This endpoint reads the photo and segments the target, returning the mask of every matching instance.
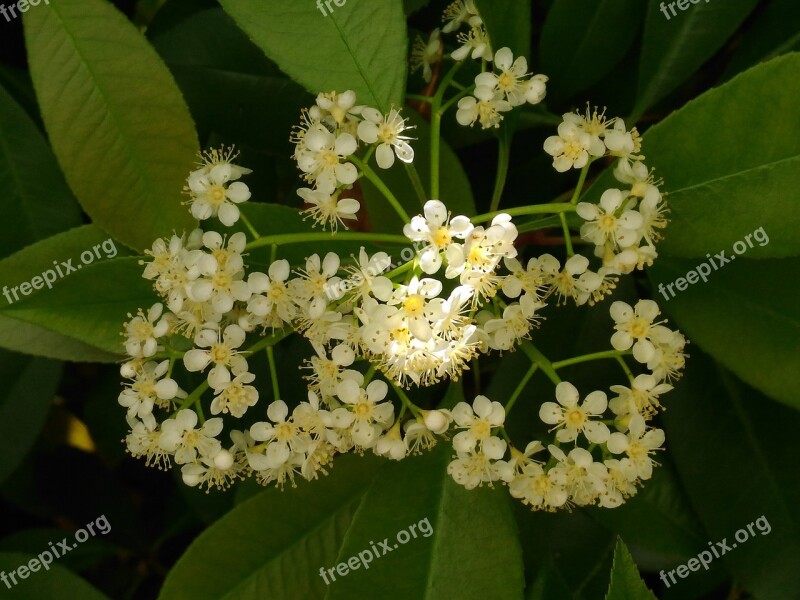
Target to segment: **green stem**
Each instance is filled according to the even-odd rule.
[[[617,360],[623,370],[627,376],[630,382],[634,382],[634,376],[622,357],[618,355]]]
[[[550,203],[548,204],[541,204],[511,208],[500,211],[494,211],[477,215],[471,218],[472,223],[477,223],[490,221],[496,216],[500,214],[508,214],[511,216],[518,216],[536,214],[554,214],[566,212],[575,212],[575,207],[570,203]]]
[[[275,244],[278,246],[290,244],[316,242],[343,241],[386,242],[384,243],[407,244],[409,239],[404,236],[399,235],[363,232],[341,232],[334,234],[327,232],[309,232],[307,233],[294,233],[263,236],[247,245],[245,250],[251,250]]]
[[[438,112],[443,116],[446,111],[448,110],[462,98],[474,90],[474,86],[467,87],[469,88],[464,88],[442,105]]]
[[[561,222],[565,243],[567,254],[570,257],[574,255],[574,250],[572,245],[571,234],[567,222],[565,213],[559,213],[559,218]]]
[[[562,383],[552,364],[534,345],[526,341],[521,346],[524,353],[529,357],[532,362],[536,363],[554,384]]]
[[[431,104],[434,99],[433,97],[424,95],[406,93],[406,100],[414,100],[424,102]]]
[[[616,358],[631,353],[627,351],[608,350],[579,356],[552,363],[553,368],[558,370],[572,365],[590,361],[608,358]]]
[[[540,366],[536,363],[532,363],[530,367],[512,394],[505,406],[506,417],[507,416],[524,389],[535,372]]]
[[[244,212],[240,210],[240,217],[242,221],[255,239],[259,239],[261,237],[247,217]]]
[[[575,205],[578,201],[581,192],[585,182],[590,167],[593,161],[591,159],[582,169],[579,178],[578,183],[575,189],[571,200],[571,204]]]
[[[261,340],[240,353],[249,357],[262,349],[272,346],[276,344],[288,336],[292,332],[290,331],[282,330],[275,332],[268,336],[266,336]]]
[[[403,273],[414,267],[414,261],[412,260],[400,266],[385,274],[384,276],[391,280],[398,275]]]
[[[510,142],[507,133],[504,132],[500,140],[499,149],[497,171],[494,190],[490,205],[490,212],[497,212],[501,197],[506,183],[509,165],[510,149]]]
[[[194,403],[198,401],[200,397],[205,391],[209,389],[209,384],[207,380],[206,380],[201,384],[186,397],[176,411],[176,412],[187,408]]]
[[[273,346],[269,345],[266,349],[267,354],[271,380],[273,396],[274,401],[281,399],[276,364],[275,362]]]
[[[389,383],[402,402],[412,413],[416,417],[420,417],[420,409],[410,400],[405,392],[401,388],[397,386],[390,379]]]
[[[404,166],[409,178],[421,204],[424,206],[428,199],[421,179],[413,163],[404,163]]]
[[[350,155],[349,160],[358,167],[367,179],[381,192],[403,221],[405,223],[409,222],[410,218],[400,203],[394,195],[375,172],[367,164],[357,157]]]
[[[457,62],[451,68],[442,80],[437,90],[432,103],[431,130],[431,196],[434,200],[439,198],[440,155],[440,147],[442,112],[442,103],[445,93],[462,63]]]

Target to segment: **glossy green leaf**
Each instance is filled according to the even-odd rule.
[[[659,0],[649,0],[639,67],[639,89],[635,114],[640,115],[681,84],[710,58],[726,42],[757,4],[758,0],[740,0],[701,2],[697,0],[681,0],[677,2],[663,2]],[[668,5],[673,5],[674,17]]]
[[[67,592],[70,597],[85,600],[108,600],[107,596],[96,589],[84,580],[56,563],[52,563],[46,571],[39,565],[36,572],[28,572],[25,579],[21,579],[16,574],[17,585],[13,585],[10,589],[6,589],[7,584],[2,587],[3,598],[10,600],[62,600]],[[38,560],[36,555],[4,552],[0,552],[0,571],[7,575],[22,566],[26,566],[33,559]],[[9,584],[12,580],[8,578]]]
[[[800,214],[795,210],[792,191],[800,187],[800,138],[785,133],[800,128],[800,114],[796,109],[796,93],[800,93],[800,54],[795,53],[755,67],[721,87],[709,91],[649,130],[644,138],[643,149],[648,165],[656,168],[657,175],[664,178],[670,209],[670,223],[658,251],[672,256],[699,257],[725,250],[730,254],[733,244],[762,226],[769,239],[769,245],[760,245],[756,240],[747,252],[748,258],[796,256],[800,253],[800,239],[796,234],[800,224]],[[757,132],[742,139],[742,132],[746,130]]]
[[[358,457],[352,455],[338,459],[330,475],[314,482],[302,483],[297,488],[284,491],[270,489],[240,504],[200,535],[171,571],[159,596],[160,600],[206,599],[277,598],[285,599],[320,598],[325,594],[326,586],[319,573],[321,568],[334,565],[341,543],[361,501],[381,461],[374,457]]]
[[[29,63],[42,114],[52,146],[69,184],[84,209],[98,225],[129,246],[140,249],[150,246],[156,237],[192,228],[194,222],[184,206],[181,190],[196,158],[198,143],[191,118],[174,80],[156,53],[131,23],[109,3],[102,0],[52,0],[45,10],[28,10],[24,18]]]
[[[365,569],[360,567],[331,583],[326,598],[333,600],[362,597],[404,600],[408,598],[431,600],[455,598],[472,599],[491,598],[496,600],[521,598],[524,585],[521,551],[507,493],[504,488],[467,490],[455,483],[445,470],[453,452],[449,444],[443,443],[431,452],[386,465],[375,480],[358,508],[335,563],[347,563],[350,558],[361,554],[366,562],[372,542],[388,541],[389,552],[385,548]]]
[[[614,554],[610,585],[605,600],[656,600],[656,598],[641,579],[635,563],[630,553],[621,539],[618,539]]]
[[[649,271],[650,278],[657,291],[659,304],[693,343],[697,344],[744,380],[770,396],[791,406],[800,408],[800,305],[797,301],[800,262],[799,258],[752,261],[742,258],[715,271],[705,263],[710,274],[706,283],[695,275],[696,284],[688,284],[685,276],[702,262],[695,260],[683,260],[661,257]],[[680,287],[688,287],[684,292],[677,287],[678,278],[685,278]]]
[[[295,81],[312,93],[355,90],[359,101],[386,111],[392,104],[403,105],[407,69],[407,35],[402,0],[384,0],[378,3],[370,0],[349,0],[340,4],[331,1],[320,10],[314,2],[297,2],[293,0],[222,0],[221,4],[253,41]]]
[[[564,98],[586,89],[601,80],[627,53],[640,29],[647,4],[641,0],[600,0],[590,3],[579,0],[556,0],[545,19],[540,43],[541,71],[549,76],[548,98]]]
[[[4,191],[4,200],[0,205],[0,226],[2,230],[0,237],[0,257],[4,257],[34,242],[79,224],[81,220],[79,208],[67,185],[52,153],[39,129],[23,108],[16,103],[6,90],[0,87],[0,186]]]
[[[0,262],[0,278],[7,283],[0,306],[0,334],[0,345],[21,352],[51,356],[77,361],[117,360],[122,350],[121,326],[127,319],[127,313],[151,306],[157,299],[150,282],[142,278],[142,268],[137,257],[131,257],[96,226],[82,226],[30,246]],[[44,278],[53,280],[49,288]],[[72,271],[63,264],[69,262]]]
[[[44,422],[61,377],[61,364],[46,359],[27,357],[6,351],[0,350],[0,376],[4,382],[3,390],[0,396],[0,462],[0,483],[4,480],[21,462],[33,445]]]
[[[494,0],[475,0],[475,4],[484,22],[494,50],[504,47],[509,47],[515,55],[523,55],[530,59],[531,21],[531,3],[527,0],[520,0],[501,2]]]
[[[797,454],[793,441],[800,426],[800,413],[775,403],[737,380],[715,365],[707,356],[694,349],[685,376],[671,393],[669,408],[664,414],[667,445],[692,502],[709,535],[709,542],[727,541],[731,549],[709,563],[709,570],[717,570],[727,566],[741,585],[756,598],[789,600],[800,587],[800,571],[796,568],[800,561],[800,487],[796,475]]]

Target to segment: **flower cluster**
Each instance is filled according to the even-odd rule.
[[[386,115],[374,108],[358,104],[355,92],[349,90],[342,93],[331,92],[318,94],[315,105],[302,111],[300,124],[294,128],[291,140],[295,147],[293,156],[305,182],[312,186],[300,188],[297,193],[309,207],[303,212],[323,227],[328,226],[334,231],[347,220],[354,220],[360,207],[358,200],[341,196],[350,190],[360,174],[352,159],[362,142],[368,146],[368,156],[374,152],[378,166],[384,170],[393,166],[395,157],[406,163],[413,162],[414,152],[408,142],[411,138],[404,134],[410,127],[397,109],[392,108]]]
[[[595,504],[608,508],[617,507],[636,493],[638,485],[651,477],[654,464],[654,454],[664,443],[664,432],[648,424],[661,407],[659,397],[673,388],[669,382],[678,376],[685,362],[685,338],[680,332],[671,330],[655,321],[660,311],[652,300],[640,300],[634,308],[623,302],[614,302],[610,308],[616,331],[611,338],[611,344],[621,355],[633,348],[633,358],[650,371],[634,377],[629,373],[629,386],[617,385],[610,387],[611,399],[603,390],[595,390],[583,397],[574,385],[566,381],[557,382],[554,400],[541,403],[539,418],[556,433],[552,442],[546,446],[539,440],[532,441],[521,451],[509,445],[499,434],[503,430],[506,414],[503,406],[482,396],[476,397],[472,406],[461,401],[452,412],[459,433],[452,439],[456,455],[447,469],[455,481],[469,489],[498,481],[508,485],[511,495],[536,510],[550,511],[573,505],[583,506]],[[534,456],[546,450],[544,458],[538,459]]]

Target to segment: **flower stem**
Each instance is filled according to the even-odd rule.
[[[559,213],[559,218],[561,222],[567,254],[570,257],[574,255],[574,250],[572,245],[571,234],[567,222],[565,213],[561,212],[563,213]]]
[[[571,200],[571,204],[575,205],[578,201],[588,173],[592,161],[591,160],[582,168],[577,185],[575,189]]]
[[[269,345],[266,349],[268,359],[273,396],[273,400],[276,401],[281,398],[279,384],[278,380],[276,363],[275,362],[273,346]]]
[[[250,356],[262,349],[273,346],[288,336],[292,331],[280,330],[281,331],[274,332],[270,335],[257,342],[241,353],[245,355]]]
[[[461,64],[460,62],[456,62],[450,69],[442,80],[437,90],[431,105],[431,186],[431,198],[439,199],[440,150],[442,110],[442,104],[445,93]]]
[[[357,157],[352,156],[348,159],[355,164],[369,181],[379,190],[391,205],[404,223],[410,222],[410,218],[400,203],[394,195],[375,172],[367,164]]]
[[[527,206],[511,208],[500,211],[494,211],[477,215],[471,218],[472,222],[477,223],[490,221],[499,214],[508,214],[511,216],[518,216],[534,214],[553,214],[576,211],[574,205],[567,203],[551,203],[547,204],[539,204]]]
[[[627,351],[608,350],[579,356],[552,363],[553,368],[557,370],[572,365],[590,361],[608,358],[616,358],[631,353]]]
[[[532,362],[536,363],[554,384],[561,383],[561,380],[555,370],[552,363],[530,342],[526,341],[521,346],[524,353],[529,357]]]
[[[497,212],[501,197],[506,183],[509,165],[510,149],[510,141],[507,132],[504,131],[501,135],[499,146],[498,163],[494,190],[490,205],[490,212]]]
[[[240,217],[242,221],[255,239],[259,239],[261,237],[243,211],[240,211]]]
[[[427,195],[420,177],[413,163],[404,163],[404,166],[407,173],[420,202],[423,206],[427,200]]]
[[[409,100],[414,100],[424,102],[431,104],[434,99],[433,97],[424,95],[407,93],[405,98]]]
[[[389,381],[391,386],[402,402],[412,413],[417,418],[420,414],[420,409],[410,400],[405,392],[400,387],[396,385],[390,379]]]
[[[334,234],[327,232],[309,232],[307,233],[294,233],[263,236],[247,245],[246,249],[251,250],[275,244],[279,246],[289,244],[325,241],[350,241],[381,242],[399,244],[407,244],[408,240],[405,236],[389,234],[362,232],[342,232]]]
[[[527,385],[532,376],[539,367],[538,363],[532,363],[530,367],[512,394],[505,406],[506,417],[507,416],[524,389]]]
[[[634,376],[622,357],[623,356],[617,356],[617,360],[623,370],[627,376],[630,382],[634,382]]]

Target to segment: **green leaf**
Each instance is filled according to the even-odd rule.
[[[800,54],[795,53],[755,67],[726,84],[706,93],[649,130],[644,138],[643,149],[648,166],[655,167],[657,175],[664,178],[670,209],[670,223],[658,252],[681,257],[700,257],[725,249],[730,255],[733,244],[762,226],[770,240],[768,245],[755,244],[747,253],[748,258],[797,256],[800,252],[800,238],[796,234],[800,224],[800,214],[795,208],[792,191],[800,187],[800,138],[786,133],[800,128],[800,114],[796,109],[796,97],[800,90]],[[757,132],[743,141],[744,131]]]
[[[194,127],[185,104],[172,77],[156,53],[131,23],[109,3],[102,0],[52,0],[45,10],[28,10],[24,18],[29,63],[44,122],[53,148],[68,182],[84,209],[97,224],[123,243],[138,249],[148,247],[156,237],[192,228],[194,223],[186,208],[181,205],[181,191],[199,148]]]
[[[50,542],[54,543],[63,538],[65,534],[65,530],[54,528],[39,528],[35,529],[22,529],[0,539],[0,552],[19,552],[35,556],[44,549],[47,549]],[[71,570],[79,572],[90,568],[105,560],[112,558],[120,550],[99,537],[91,537],[86,540],[58,559],[59,564]]]
[[[457,155],[443,138],[440,143],[440,172],[442,176],[440,182],[440,199],[454,215],[462,214],[468,216],[477,214],[470,181]],[[375,230],[391,233],[401,233],[404,224],[380,192],[367,179],[360,180],[370,220]],[[397,161],[392,168],[385,170],[378,168],[373,160],[371,165],[373,169],[398,199],[403,207],[410,216],[422,213],[422,205],[402,164]],[[418,113],[408,110],[405,115],[414,127],[414,136],[417,140],[411,142],[415,152],[414,165],[426,190],[430,179],[430,126]]]
[[[672,3],[650,0],[645,26],[639,69],[639,86],[637,104],[634,113],[638,116],[680,85],[710,58],[726,42],[757,4],[758,0],[715,1],[695,3],[683,0],[686,10],[675,7],[676,17],[666,8],[669,20],[660,8]]]
[[[503,47],[509,47],[515,56],[521,55],[530,59],[531,41],[531,2],[527,0],[516,0],[512,2],[500,2],[496,0],[475,0],[475,4],[484,23],[490,38],[493,50],[497,50]]]
[[[45,359],[27,357],[6,351],[0,350],[0,376],[4,383],[3,391],[0,397],[0,476],[0,483],[17,468],[32,447],[43,425],[61,377],[62,368],[59,363]]]
[[[35,572],[29,572],[25,579],[21,579],[16,575],[17,584],[9,589],[3,589],[3,597],[9,600],[62,600],[67,592],[71,598],[79,598],[83,600],[109,600],[106,595],[97,590],[84,580],[58,564],[50,564],[48,570],[44,570],[40,565]],[[17,553],[0,552],[0,571],[7,575],[22,566],[26,566],[33,558],[38,560],[37,556]]]
[[[618,539],[614,554],[614,558],[609,589],[606,595],[606,600],[657,600],[642,580],[632,556],[621,539]]]
[[[135,312],[138,307],[147,308],[157,301],[150,282],[142,278],[142,268],[137,257],[125,256],[109,236],[94,226],[82,226],[34,244],[0,262],[0,278],[9,285],[2,291],[9,294],[0,303],[0,334],[0,345],[16,351],[54,356],[75,361],[117,360],[123,348],[120,332],[129,312]],[[32,284],[27,295],[23,294],[22,285]],[[52,281],[50,288],[44,281],[45,276]],[[47,349],[47,343],[57,344],[54,348]],[[69,271],[64,262],[69,263],[74,271]],[[36,283],[40,286],[39,290],[32,288]]]
[[[771,59],[788,52],[800,50],[800,30],[797,25],[800,21],[800,4],[793,0],[770,0],[760,3],[760,12],[752,23],[744,30],[722,78],[727,79],[751,66]]]
[[[23,108],[16,103],[6,90],[0,87],[0,187],[5,191],[4,200],[0,205],[0,221],[2,228],[0,239],[0,257],[4,257],[29,244],[80,224],[81,218],[78,206],[67,185],[52,153],[39,129]]]
[[[326,587],[319,573],[321,568],[333,565],[345,534],[380,462],[376,457],[359,457],[351,455],[337,459],[332,474],[317,481],[301,483],[298,488],[284,491],[270,489],[242,503],[201,534],[172,569],[159,596],[160,600],[268,598],[295,599],[323,597]]]
[[[342,92],[349,89],[356,91],[359,102],[387,111],[391,104],[403,105],[407,67],[407,35],[402,0],[349,0],[341,6],[330,2],[320,10],[314,2],[297,2],[293,0],[221,0],[222,6],[259,47],[287,74],[313,94],[330,91]]]
[[[800,488],[796,475],[797,452],[793,450],[800,421],[800,413],[770,401],[754,390],[743,385],[713,363],[707,356],[694,349],[685,376],[670,393],[669,408],[664,414],[666,442],[691,500],[709,535],[710,543],[726,539],[731,548],[718,561],[715,557],[709,565],[711,571],[728,566],[738,582],[756,598],[790,599],[800,587]],[[734,536],[743,528],[748,536],[739,533],[739,541]],[[748,524],[753,528],[755,534],[749,535]],[[761,524],[753,524],[763,516]]]
[[[410,15],[420,10],[429,4],[430,0],[403,0],[404,9],[406,15]]]
[[[331,600],[357,598],[418,599],[521,599],[524,585],[521,551],[506,489],[501,486],[491,489],[481,488],[469,491],[456,484],[445,470],[453,452],[449,443],[443,443],[431,452],[386,465],[375,479],[355,514],[335,563],[345,563],[361,554],[366,562],[371,544],[381,540],[388,542],[391,552],[373,559],[366,570],[360,567],[331,583],[326,598]]]
[[[556,0],[544,22],[540,45],[541,71],[551,77],[548,86],[548,97],[565,98],[588,88],[601,80],[627,53],[640,29],[647,4],[641,0],[604,0],[588,3],[577,0]]]
[[[706,266],[711,273],[706,284],[701,279],[681,292],[673,283],[701,264],[695,260],[683,260],[660,257],[649,271],[650,278],[659,293],[659,303],[688,337],[745,381],[772,397],[796,408],[800,407],[800,306],[797,302],[798,284],[800,280],[800,259],[738,260],[715,271]]]
[[[268,150],[271,154],[285,159],[292,153],[288,135],[292,126],[298,121],[301,107],[312,103],[303,89],[285,76],[244,33],[216,2],[205,1],[191,4],[179,0],[167,3],[157,14],[155,21],[147,30],[147,35],[175,77],[200,128],[210,128],[229,143],[239,146],[244,142]]]

